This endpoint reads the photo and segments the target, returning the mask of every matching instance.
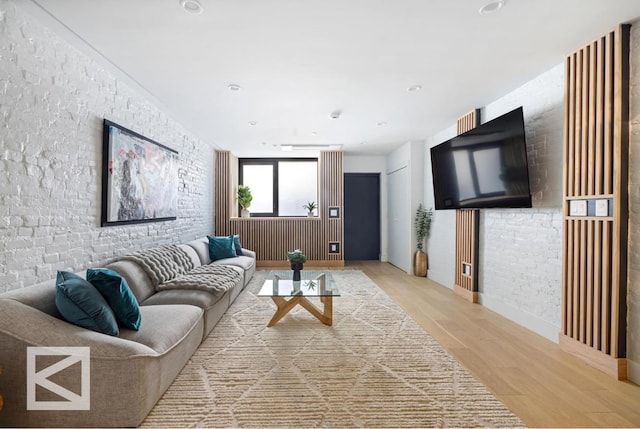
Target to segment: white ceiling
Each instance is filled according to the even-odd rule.
[[[14,0],[45,24],[60,32],[79,48],[95,50],[91,54],[117,75],[133,81],[165,106],[169,113],[204,140],[242,156],[283,156],[279,145],[339,144],[348,153],[385,155],[403,142],[421,140],[454,124],[457,118],[474,108],[484,106],[561,62],[567,55],[617,25],[640,17],[640,0],[509,0],[501,10],[489,15],[479,15],[479,8],[490,0],[199,0],[205,10],[199,15],[188,14],[177,0]],[[331,111],[342,111],[340,119],[330,119]],[[229,91],[228,84],[241,85],[241,91]],[[422,85],[421,91],[407,91],[411,85]]]

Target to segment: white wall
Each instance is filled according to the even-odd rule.
[[[562,180],[563,110],[564,85],[563,66],[559,65],[482,109],[482,123],[490,120],[522,105],[524,110],[530,176],[534,207],[530,209],[488,209],[480,211],[479,250],[479,287],[481,304],[556,342],[560,328],[561,304]],[[454,280],[455,227],[455,211],[440,210],[435,212],[432,234],[428,248],[430,259],[429,277],[452,289]],[[427,144],[430,148],[455,135],[455,127],[451,127],[428,139]],[[430,185],[426,193],[426,200],[433,204],[430,160],[427,153],[426,159],[427,181]]]
[[[0,291],[16,288],[53,278],[58,269],[80,270],[90,266],[101,265],[126,252],[161,244],[183,242],[213,232],[213,209],[214,151],[160,109],[10,2],[0,0]],[[102,121],[105,117],[180,152],[178,220],[120,227],[100,227],[102,154]]]
[[[391,153],[387,157],[388,198],[389,224],[388,236],[389,262],[408,273],[413,274],[412,260],[413,254],[417,248],[415,232],[413,228],[415,212],[419,204],[423,203],[424,189],[424,142],[407,142]]]
[[[387,190],[386,157],[382,156],[367,156],[345,155],[343,159],[343,167],[344,173],[376,173],[380,174],[380,235],[380,260],[385,262],[388,261],[388,206],[387,201],[388,197]]]
[[[429,266],[427,277],[453,290],[455,277],[455,210],[434,210],[433,215],[430,236],[427,241],[426,250],[429,260]],[[425,146],[424,162],[425,168],[425,207],[435,208],[435,202],[433,190],[432,172],[429,148],[456,136],[456,125],[450,127],[427,139]]]
[[[564,74],[563,65],[559,65],[482,109],[483,123],[521,105],[524,109],[534,209],[481,210],[479,284],[482,304],[557,343],[561,320],[562,227],[563,109]],[[640,21],[631,26],[630,84],[629,231],[627,314],[627,351],[629,380],[640,384],[640,54]],[[455,216],[453,211],[436,211],[428,249],[430,257],[429,277],[447,287],[453,287],[454,260]],[[427,147],[431,147],[456,135],[453,126],[427,139]],[[430,159],[427,151],[425,162],[426,183],[431,183]],[[426,199],[433,206],[433,186],[428,186],[425,193]]]
[[[509,94],[485,107],[482,112],[482,122],[487,121],[522,105],[524,112],[531,191],[533,198],[533,209],[500,209],[480,210],[479,287],[481,303],[557,343],[561,324],[562,252],[562,197],[564,66],[560,64]]]

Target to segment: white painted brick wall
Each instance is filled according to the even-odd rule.
[[[554,341],[558,341],[561,319],[562,258],[562,208],[564,66],[560,64],[498,100],[485,107],[482,112],[483,123],[520,106],[523,106],[527,141],[527,150],[533,205],[533,209],[498,209],[482,210],[480,217],[480,244],[479,287],[481,294],[481,302],[486,306]]]
[[[214,152],[211,146],[200,140],[158,107],[121,82],[99,65],[6,0],[0,0],[0,291],[24,286],[54,277],[58,269],[80,270],[90,266],[99,266],[127,252],[162,244],[183,242],[213,232],[213,208]],[[180,152],[178,220],[174,221],[115,227],[100,227],[102,122],[105,117]]]
[[[627,320],[628,324],[627,343],[627,350],[629,379],[640,385],[640,21],[635,21],[631,28],[630,81],[630,145],[629,168],[629,241],[628,268],[628,291],[627,296],[628,312]]]
[[[562,229],[562,169],[564,73],[563,65],[559,65],[483,108],[481,114],[483,123],[523,105],[525,121],[530,179],[534,207],[530,209],[481,209],[479,239],[479,285],[481,303],[508,318],[554,341],[558,340],[561,315]],[[427,242],[430,261],[429,277],[449,287],[453,287],[455,228],[455,212],[446,210],[435,212],[431,239]],[[455,134],[455,128],[449,128],[428,139],[428,147],[438,144]],[[426,183],[431,184],[430,159],[426,155]],[[425,197],[428,206],[433,204],[432,185],[428,187]]]

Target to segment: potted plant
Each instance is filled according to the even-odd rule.
[[[316,203],[313,201],[311,201],[304,205],[303,204],[303,208],[307,209],[308,213],[307,216],[310,217],[314,217],[314,211],[317,207]]]
[[[427,276],[428,262],[427,254],[423,251],[425,239],[429,237],[433,213],[431,208],[426,209],[420,204],[417,210],[414,224],[417,238],[417,250],[414,256],[414,275],[423,277]]]
[[[250,190],[248,186],[239,185],[236,197],[239,204],[242,208],[241,213],[241,217],[246,218],[251,217],[248,209],[250,207],[252,199],[252,195]]]
[[[299,248],[293,251],[287,252],[287,259],[289,262],[293,271],[293,281],[300,281],[300,272],[303,268],[303,264],[308,260],[305,255]]]

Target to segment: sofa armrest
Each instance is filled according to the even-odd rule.
[[[253,251],[248,249],[242,248],[242,252],[243,256],[252,257],[250,258],[256,259],[256,252]]]
[[[12,357],[5,355],[5,352],[17,352],[16,347],[24,349],[31,346],[69,347],[90,347],[92,357],[115,358],[126,359],[136,355],[151,356],[157,356],[156,352],[148,346],[129,340],[92,331],[72,324],[12,299],[0,299],[0,361]]]

